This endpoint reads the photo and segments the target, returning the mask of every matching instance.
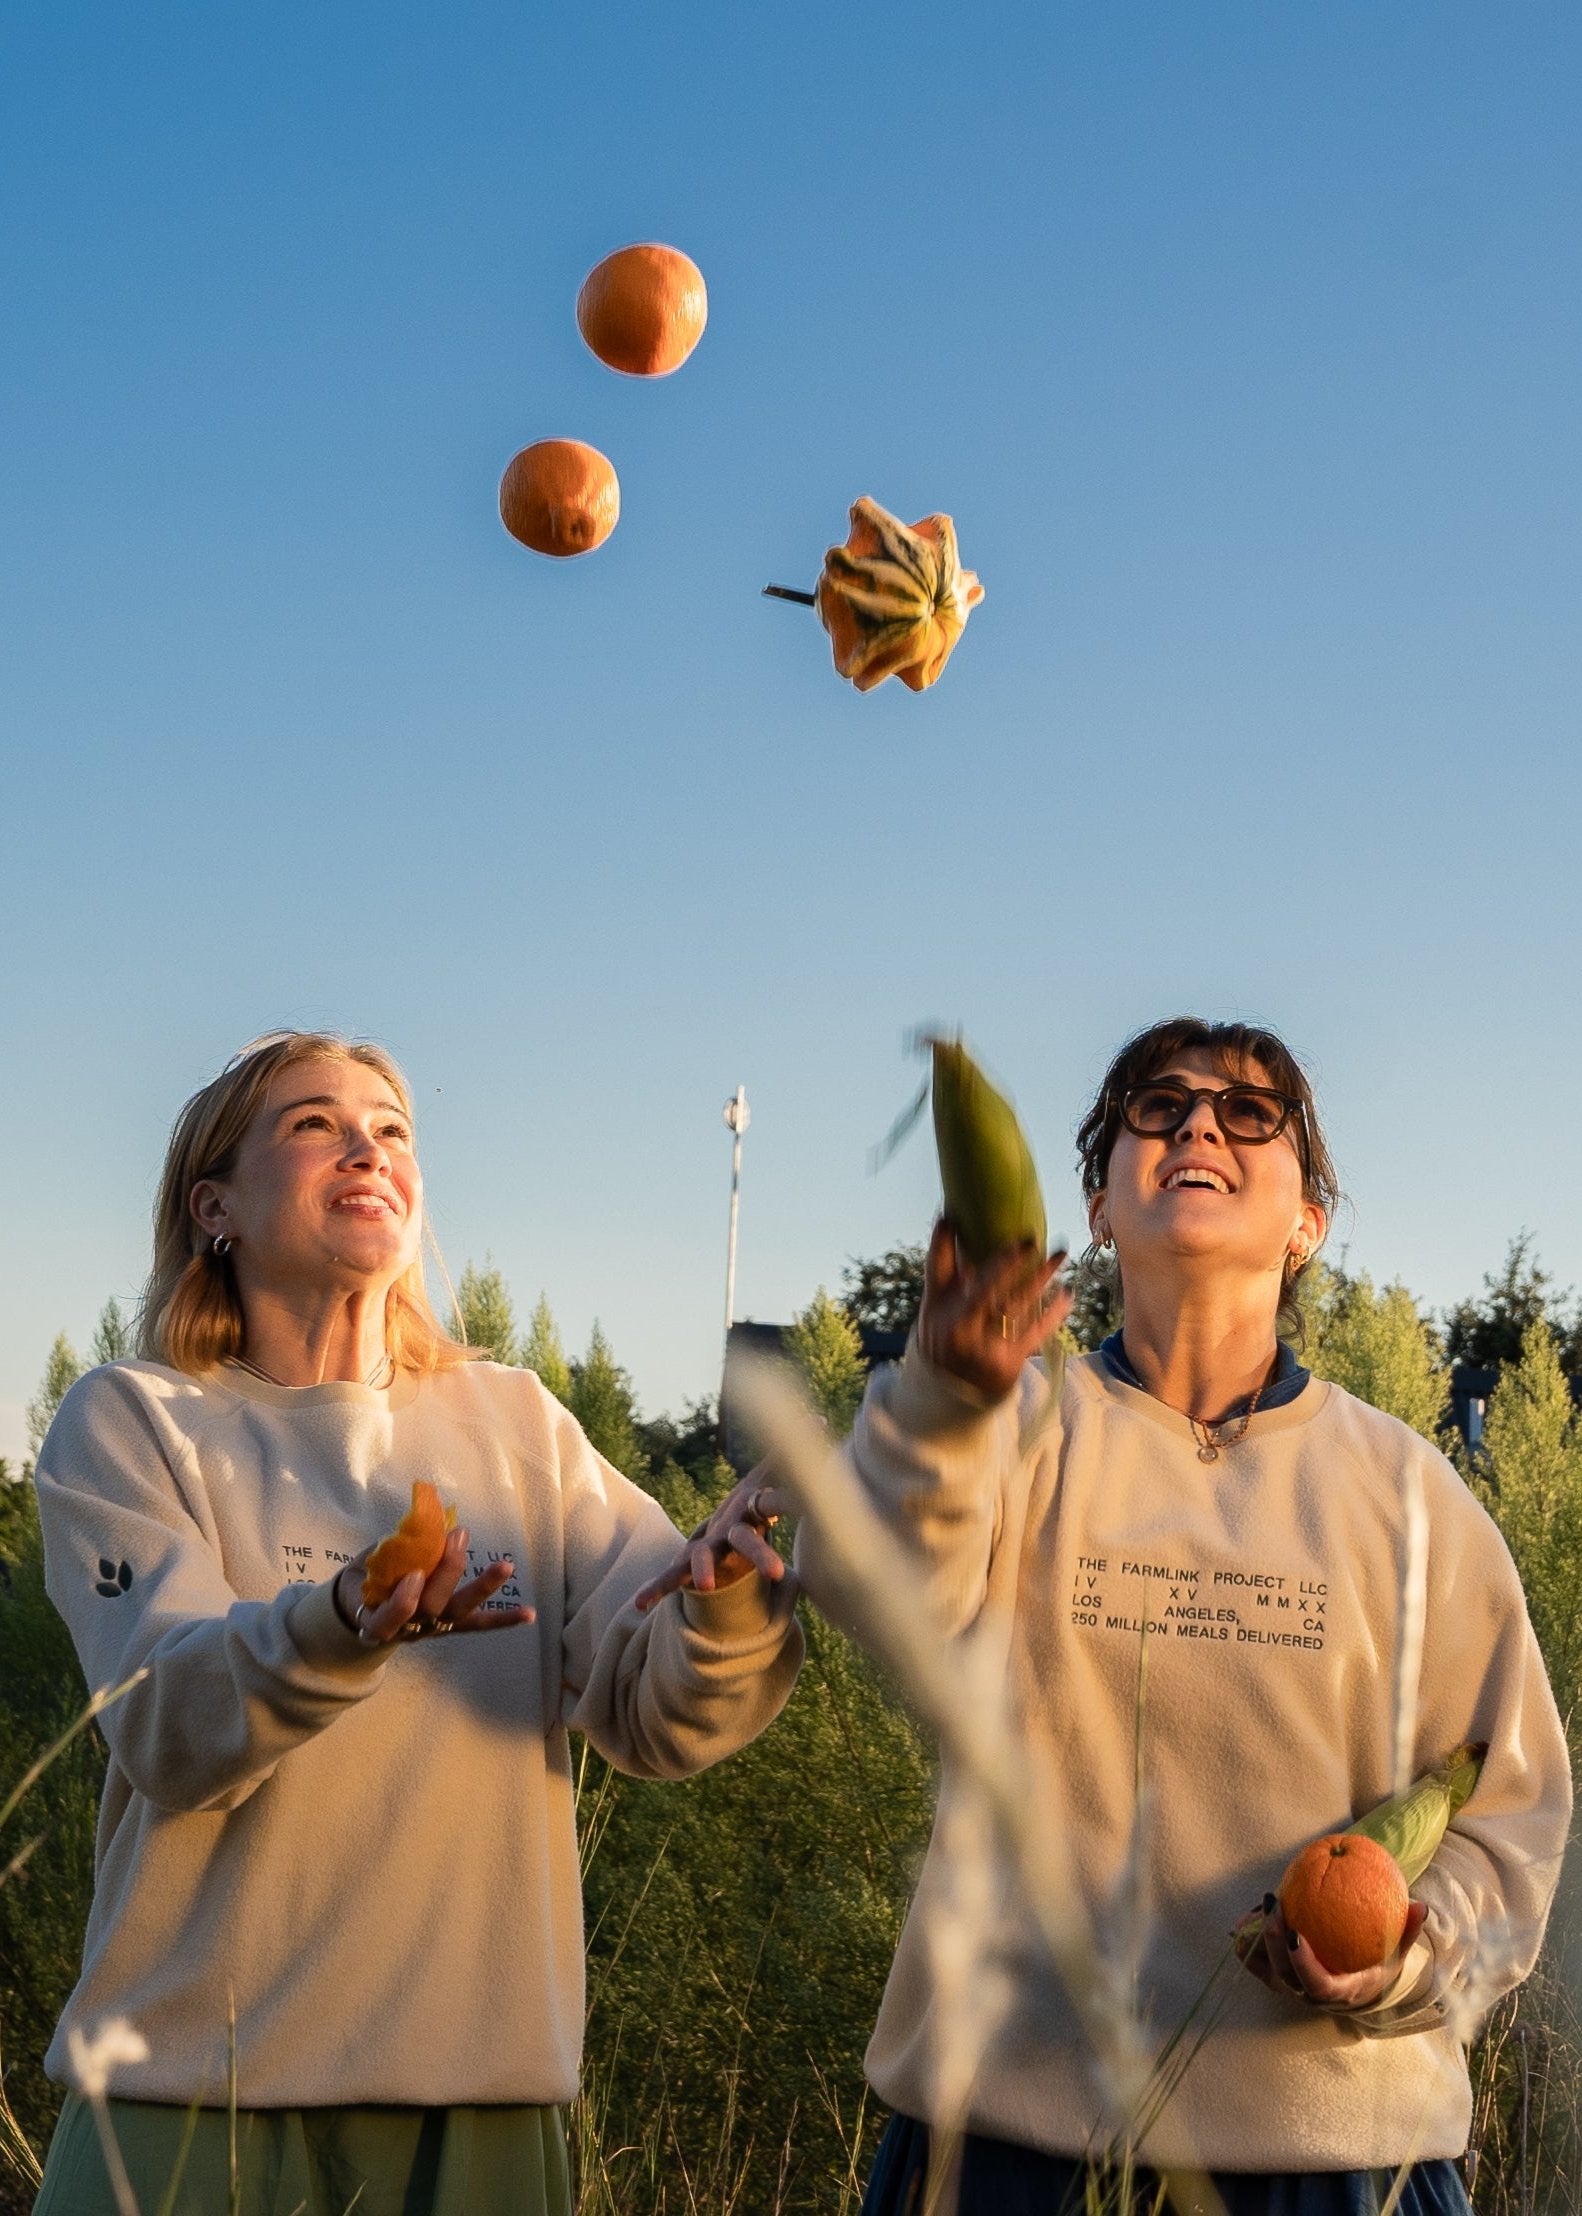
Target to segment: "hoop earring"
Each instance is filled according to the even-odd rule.
[[[211,1243],[211,1255],[217,1261],[222,1261],[229,1255],[234,1243],[233,1239],[228,1235],[215,1235]]]
[[[1113,1244],[1113,1239],[1108,1222],[1101,1218],[1094,1231],[1094,1242],[1095,1250],[1101,1253],[1109,1250]]]
[[[1304,1268],[1312,1258],[1312,1249],[1304,1244],[1287,1251],[1285,1273],[1288,1279],[1293,1278]]]

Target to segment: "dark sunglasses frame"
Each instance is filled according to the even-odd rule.
[[[1306,1123],[1302,1101],[1270,1087],[1239,1082],[1218,1088],[1191,1088],[1172,1078],[1143,1079],[1125,1089],[1115,1100],[1116,1111],[1125,1127],[1137,1136],[1156,1137],[1172,1135],[1193,1111],[1198,1101],[1209,1101],[1224,1137],[1236,1145],[1259,1145],[1271,1142],[1283,1134],[1295,1114],[1306,1161]],[[1226,1129],[1219,1104],[1230,1094],[1250,1094],[1279,1104],[1282,1114],[1272,1129],[1258,1134],[1232,1133]],[[1133,1121],[1129,1109],[1135,1095],[1144,1091],[1168,1091],[1180,1096],[1180,1113],[1169,1126],[1148,1128]]]

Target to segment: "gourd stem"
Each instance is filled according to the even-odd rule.
[[[764,596],[776,597],[803,605],[816,606],[816,594],[797,589],[771,584],[762,589]]]

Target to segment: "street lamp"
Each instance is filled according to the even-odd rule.
[[[725,1326],[727,1353],[730,1330],[734,1319],[734,1301],[742,1139],[751,1118],[744,1086],[738,1085],[735,1095],[724,1105],[723,1120],[734,1136],[733,1149],[725,1305]]]

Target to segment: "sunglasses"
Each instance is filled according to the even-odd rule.
[[[1173,1079],[1161,1078],[1134,1084],[1120,1094],[1117,1105],[1122,1123],[1137,1136],[1173,1136],[1201,1100],[1209,1102],[1224,1138],[1242,1144],[1265,1144],[1279,1137],[1295,1114],[1305,1138],[1301,1101],[1270,1088],[1239,1083],[1216,1089],[1191,1088]]]

